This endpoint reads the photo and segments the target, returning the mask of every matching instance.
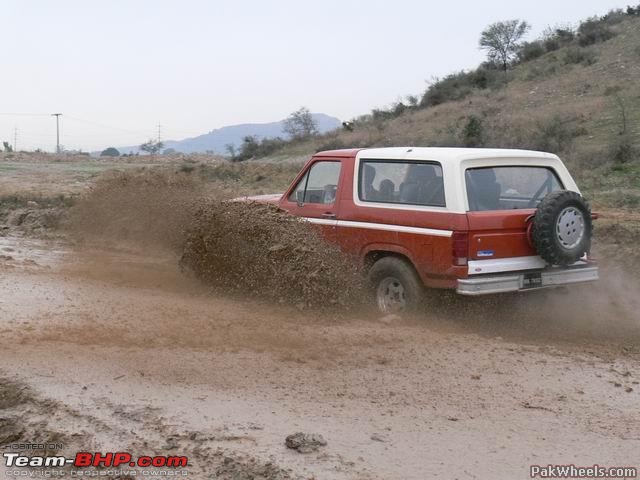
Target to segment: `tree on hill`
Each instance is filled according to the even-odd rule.
[[[521,46],[520,41],[530,28],[530,26],[526,21],[516,20],[509,20],[491,24],[482,32],[479,42],[480,48],[487,51],[490,60],[500,65],[502,69],[506,72],[509,64],[516,56]]]
[[[101,152],[100,156],[102,157],[107,156],[111,157],[115,157],[120,155],[120,152],[114,147],[109,147],[107,148]]]
[[[318,127],[313,117],[308,108],[302,106],[300,109],[290,114],[288,118],[284,122],[284,131],[294,139],[303,139],[318,134]]]
[[[153,155],[161,151],[164,146],[163,142],[150,139],[147,142],[140,145],[140,150],[141,150],[148,153]]]

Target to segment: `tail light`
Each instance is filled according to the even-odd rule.
[[[462,232],[454,231],[452,235],[453,264],[457,266],[466,266],[468,263],[468,232]]]

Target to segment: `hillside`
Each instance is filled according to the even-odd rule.
[[[164,142],[165,148],[173,148],[176,152],[185,153],[203,153],[226,154],[225,146],[231,144],[237,147],[242,143],[244,137],[253,136],[259,139],[281,137],[287,139],[287,135],[284,131],[284,120],[274,122],[264,123],[252,123],[232,125],[219,128],[202,135],[181,140],[168,140]],[[321,113],[313,113],[313,117],[321,134],[338,128],[341,124],[340,119]],[[140,150],[138,146],[129,146],[117,148],[121,153],[136,153]]]
[[[396,105],[387,111],[374,110],[371,114],[355,119],[353,131],[340,130],[303,143],[290,143],[270,159],[277,160],[307,156],[318,150],[347,147],[404,145],[425,146],[462,146],[513,147],[551,151],[560,154],[590,197],[598,205],[635,208],[640,205],[640,168],[638,157],[640,142],[640,17],[620,13],[614,17],[596,21],[610,31],[614,37],[583,47],[577,38],[530,61],[522,61],[511,69],[505,78],[503,72],[494,72],[489,85],[483,88],[468,84],[468,77],[481,72],[457,73],[440,81],[427,98],[432,104],[435,93],[442,102],[435,105]]]

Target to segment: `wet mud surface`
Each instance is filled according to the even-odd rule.
[[[78,447],[189,455],[192,478],[422,479],[427,478],[527,478],[531,464],[632,465],[640,448],[640,384],[640,325],[637,281],[613,267],[603,268],[603,280],[595,286],[471,301],[444,296],[432,301],[420,315],[384,318],[368,310],[320,311],[270,303],[254,296],[220,292],[179,271],[176,253],[116,247],[82,248],[67,243],[4,237],[0,241],[0,272],[1,374],[8,403],[2,404],[0,432],[29,442],[46,430]],[[286,448],[285,437],[296,432],[319,433],[328,444],[306,454]]]

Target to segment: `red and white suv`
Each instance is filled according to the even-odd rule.
[[[357,256],[367,265],[380,310],[390,311],[411,307],[418,303],[425,287],[455,289],[459,294],[476,295],[532,289],[598,280],[598,269],[588,257],[592,231],[592,217],[589,207],[562,161],[554,154],[524,150],[396,147],[388,148],[340,150],[319,152],[309,160],[286,192],[281,195],[251,197],[257,201],[274,203],[284,210],[320,226],[327,239],[340,245],[342,249]]]

